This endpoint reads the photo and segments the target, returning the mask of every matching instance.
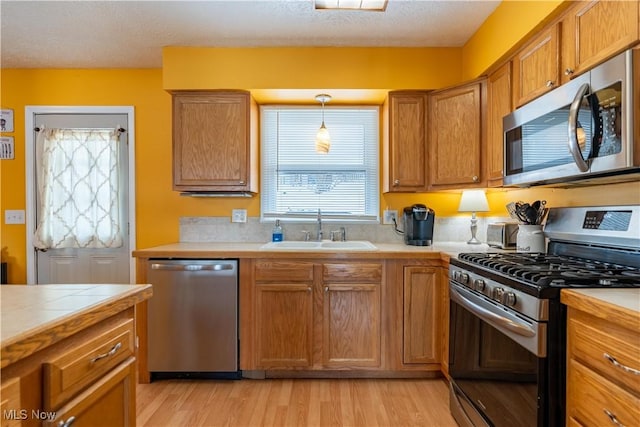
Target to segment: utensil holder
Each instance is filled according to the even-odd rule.
[[[516,238],[516,248],[517,252],[527,252],[544,253],[546,252],[545,245],[545,240],[541,225],[526,225],[520,224]]]

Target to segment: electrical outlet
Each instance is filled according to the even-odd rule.
[[[5,210],[5,224],[25,224],[25,211],[23,210]]]
[[[386,209],[383,213],[383,224],[393,224],[398,221],[397,220],[398,211],[394,210]]]
[[[245,209],[233,209],[232,211],[232,215],[231,222],[238,223],[246,223],[247,221],[247,210]]]

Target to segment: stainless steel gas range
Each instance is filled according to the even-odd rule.
[[[461,426],[564,426],[566,329],[566,310],[560,302],[560,289],[579,287],[640,287],[640,206],[609,206],[598,207],[557,208],[550,211],[544,229],[548,244],[547,253],[464,253],[450,261],[450,345],[449,372],[451,379],[451,412]]]

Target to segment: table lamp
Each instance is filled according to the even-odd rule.
[[[476,212],[484,212],[489,211],[488,202],[484,190],[463,190],[458,210],[460,212],[472,212],[471,221],[471,239],[466,244],[480,244],[481,242],[476,238],[477,224]]]

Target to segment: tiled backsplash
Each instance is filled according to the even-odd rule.
[[[231,223],[229,217],[180,217],[180,242],[267,242],[271,240],[271,232],[274,223],[261,223],[257,217],[250,217],[246,223]],[[323,229],[325,238],[329,238],[331,230],[337,230],[343,225],[346,229],[347,240],[365,240],[381,243],[403,243],[403,236],[395,232],[392,225],[358,224],[323,222]],[[466,242],[471,237],[470,226],[470,217],[464,216],[436,218],[434,228],[434,242]],[[303,230],[311,231],[311,237],[315,237],[315,224],[309,223],[289,223],[282,221],[285,240],[303,240],[304,236]],[[477,239],[484,242],[486,238],[486,231],[488,223],[508,221],[510,218],[498,217],[478,217]]]

